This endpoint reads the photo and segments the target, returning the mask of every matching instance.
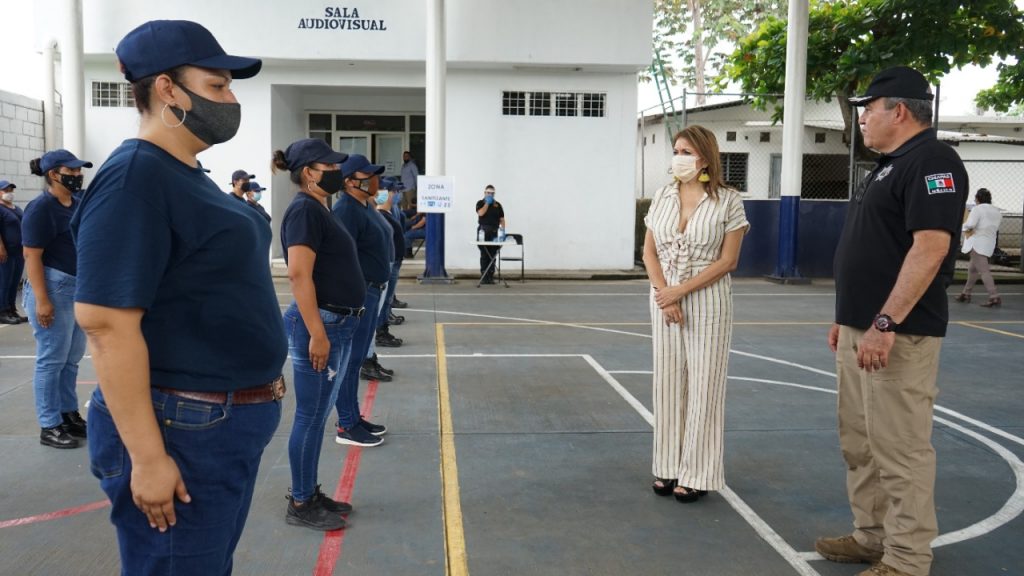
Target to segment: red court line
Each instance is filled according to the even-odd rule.
[[[57,519],[74,515],[99,509],[107,506],[111,503],[105,498],[104,500],[84,505],[46,513],[22,518],[0,521],[0,529],[9,527],[18,526]]]
[[[320,548],[317,561],[313,571],[314,576],[329,576],[333,575],[336,564],[341,554],[342,546],[346,529],[326,532]],[[339,483],[332,498],[341,501],[351,502],[351,497],[361,458],[362,448],[353,446],[348,449],[347,456],[339,478]],[[378,381],[372,379],[368,384],[365,398],[363,404],[363,416],[368,418],[371,414],[378,386]]]

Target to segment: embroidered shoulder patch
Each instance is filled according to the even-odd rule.
[[[925,176],[925,180],[927,189],[929,195],[936,194],[955,193],[955,185],[951,173],[939,173]]]

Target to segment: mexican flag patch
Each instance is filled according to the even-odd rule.
[[[928,194],[932,194],[955,193],[955,185],[951,173],[940,173],[926,176],[925,178]]]

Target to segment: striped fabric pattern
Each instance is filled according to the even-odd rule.
[[[702,490],[719,490],[725,486],[723,459],[724,411],[729,350],[731,343],[733,311],[730,275],[726,275],[713,284],[683,298],[684,323],[666,326],[662,312],[655,302],[653,286],[650,297],[653,343],[653,413],[655,417],[652,472],[655,477],[678,480],[681,485]],[[719,190],[717,201],[706,196],[699,202],[684,231],[680,231],[680,203],[677,188],[670,184],[656,194],[645,222],[653,235],[659,259],[668,285],[676,285],[695,275],[719,258],[726,233],[749,226],[739,193],[728,189]]]

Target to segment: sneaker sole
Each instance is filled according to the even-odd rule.
[[[383,443],[383,439],[379,442],[373,443],[363,443],[355,440],[345,439],[336,436],[335,441],[337,444],[344,445],[349,445],[361,447],[373,447],[378,446]],[[375,437],[380,438],[379,435]]]
[[[332,531],[341,530],[346,527],[346,522],[342,519],[340,526],[334,528],[316,525],[306,522],[299,518],[287,515],[286,516],[286,523],[290,525],[304,527],[319,531]]]
[[[73,449],[81,447],[81,443],[69,444],[64,445],[60,444],[53,443],[49,443],[41,440],[40,443],[41,445],[58,449]]]
[[[823,552],[816,544],[815,549],[821,556],[830,561],[838,563],[847,563],[852,564],[856,563],[867,564],[873,564],[882,560],[883,555],[881,553],[876,557],[858,557],[834,554]]]

